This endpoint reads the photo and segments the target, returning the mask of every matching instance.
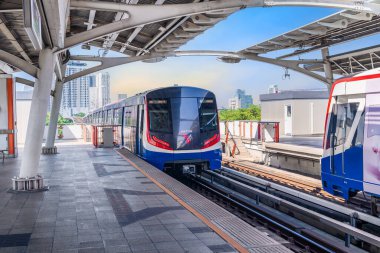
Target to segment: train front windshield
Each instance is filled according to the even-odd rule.
[[[214,98],[170,98],[172,99],[160,100],[155,100],[153,99],[148,102],[149,108],[150,131],[152,135],[169,144],[173,150],[189,150],[205,148],[212,138],[218,139],[219,135],[218,128],[218,120],[216,103]],[[157,101],[166,101],[159,103]]]

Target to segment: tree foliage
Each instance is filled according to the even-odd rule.
[[[72,121],[74,120],[65,118],[61,115],[59,115],[58,118],[58,125],[64,125],[71,124],[74,122]],[[48,125],[50,124],[50,113],[48,113],[46,117],[46,119],[45,124]]]
[[[260,106],[256,105],[253,105],[246,109],[228,110],[229,109],[223,110],[219,111],[219,116],[221,121],[245,120],[257,120],[257,121],[261,120],[261,110]]]
[[[74,116],[83,118],[84,116],[85,118],[86,114],[82,112],[80,112],[74,115]]]

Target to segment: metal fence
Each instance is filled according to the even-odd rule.
[[[244,139],[249,139],[254,141],[263,142],[279,142],[279,122],[255,121],[224,121],[220,123],[220,131],[221,135],[225,135],[226,136],[230,135]]]

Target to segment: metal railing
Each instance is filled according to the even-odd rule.
[[[229,137],[239,137],[243,139],[248,139],[252,141],[263,142],[279,142],[279,122],[261,121],[221,121],[220,124],[220,129],[221,135],[229,135]]]

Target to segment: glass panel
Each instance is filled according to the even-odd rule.
[[[336,118],[336,126],[335,137],[336,137],[335,141],[334,146],[339,146],[343,144],[345,140],[346,135],[345,132],[345,128],[346,108],[346,104],[339,104],[337,105],[336,106],[337,110],[336,108],[337,113]]]
[[[176,98],[172,100],[173,124],[174,139],[174,148],[179,150],[183,150],[196,149],[200,148],[200,138],[199,121],[198,98]]]
[[[200,126],[200,130],[202,133],[205,132],[213,131],[217,130],[217,126],[218,122],[216,104],[214,100],[215,99],[200,99],[199,102],[199,108]]]
[[[346,134],[345,138],[347,138],[350,132],[355,118],[358,111],[359,105],[358,101],[357,103],[350,103],[346,105],[347,114],[346,121]]]
[[[172,125],[170,111],[170,105],[169,100],[165,99],[150,100],[148,101],[149,119],[149,127],[150,131],[154,132],[171,133],[172,131]]]
[[[365,117],[364,110],[361,115],[361,117],[353,139],[351,145],[354,146],[359,146],[363,145],[364,139],[364,135]]]
[[[337,110],[336,118],[335,145],[333,146],[339,146],[344,144],[350,132],[356,115],[358,111],[359,104],[358,102],[356,103],[350,103],[340,104],[336,105],[336,112]]]

